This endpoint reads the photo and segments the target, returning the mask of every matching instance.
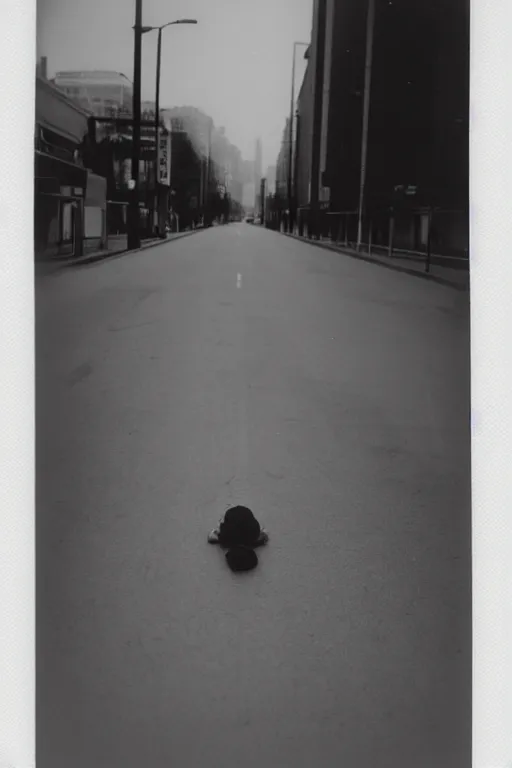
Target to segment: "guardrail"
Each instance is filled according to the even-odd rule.
[[[339,246],[362,252],[390,257],[424,261],[425,271],[429,272],[433,263],[464,269],[469,269],[469,224],[467,211],[456,209],[423,208],[403,210],[389,209],[374,212],[363,219],[361,237],[358,243],[358,212],[321,210],[315,214],[308,208],[299,208],[295,233],[310,239],[327,240]]]

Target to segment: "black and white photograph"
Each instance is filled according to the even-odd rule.
[[[36,768],[470,768],[472,764],[472,557],[470,217],[470,1],[456,0],[37,0],[34,125],[35,469]]]

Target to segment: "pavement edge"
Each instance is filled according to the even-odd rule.
[[[202,228],[177,234],[173,237],[169,238],[159,238],[148,242],[135,249],[124,248],[116,251],[104,251],[88,254],[78,259],[59,263],[47,262],[48,269],[46,272],[42,266],[40,275],[45,276],[62,272],[63,270],[85,266],[120,257],[131,254],[135,254],[156,247],[164,245],[168,245],[176,240],[184,238],[205,230]]]

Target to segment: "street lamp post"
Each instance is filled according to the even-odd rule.
[[[317,32],[315,37],[314,82],[313,112],[311,166],[311,187],[309,201],[308,237],[313,238],[319,238],[319,195],[322,127],[323,107],[323,87],[325,52],[327,0],[318,0],[317,7]]]
[[[365,196],[367,161],[369,122],[370,100],[372,67],[373,55],[373,43],[375,20],[375,0],[369,0],[368,7],[366,38],[366,50],[365,73],[364,91],[363,114],[362,136],[361,151],[360,182],[358,216],[357,250],[360,250],[362,238],[362,230]]]
[[[140,246],[139,179],[140,149],[141,92],[141,61],[142,15],[142,0],[136,0],[135,11],[134,40],[134,68],[132,114],[133,119],[132,140],[131,185],[128,210],[128,249],[134,249]]]
[[[156,27],[148,26],[141,28],[141,34],[156,30],[158,31],[157,53],[156,76],[155,103],[155,138],[156,160],[155,187],[156,199],[157,203],[156,206],[159,213],[159,204],[160,198],[159,193],[160,185],[159,181],[160,175],[160,145],[159,138],[160,116],[160,90],[161,68],[162,32],[165,28],[173,25],[190,24],[198,24],[197,20],[193,19],[179,19]],[[160,217],[158,214],[158,221],[157,230],[162,235],[160,224]]]
[[[296,50],[297,46],[302,45],[307,47],[310,43],[300,42],[294,42],[293,47],[292,73],[291,94],[289,124],[289,141],[288,164],[288,177],[287,182],[288,188],[287,192],[289,216],[288,217],[288,230],[291,234],[293,227],[292,215],[293,201],[293,193],[292,178],[293,170],[292,166],[293,162],[293,124],[295,97],[295,76]]]
[[[156,152],[155,175],[156,218],[157,224],[157,234],[162,235],[161,229],[160,212],[160,138],[159,130],[160,114],[159,99],[160,101],[160,84],[161,62],[161,51],[162,31],[163,27],[158,27],[158,34],[157,57],[156,80],[155,107],[155,148]]]

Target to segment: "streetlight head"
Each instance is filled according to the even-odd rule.
[[[197,20],[193,19],[180,19],[173,23],[180,24],[196,24],[198,23]]]

